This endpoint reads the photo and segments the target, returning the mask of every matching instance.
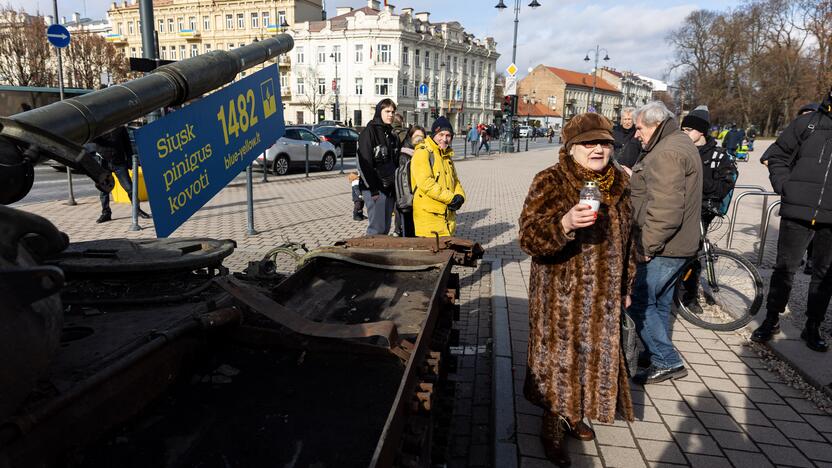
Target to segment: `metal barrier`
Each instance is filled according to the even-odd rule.
[[[764,196],[763,207],[761,214],[761,225],[765,218],[765,210],[768,204],[768,196],[777,196],[778,194],[774,192],[765,191],[762,187],[753,185],[736,185],[734,190],[738,189],[755,190],[741,193],[735,198],[732,209],[727,240],[727,249],[731,248],[734,232],[737,216],[737,210],[740,201],[747,196],[756,195]]]
[[[764,254],[766,241],[770,220],[771,215],[775,209],[781,204],[781,200],[777,200],[770,205],[767,209],[765,215],[765,220],[761,226],[760,243],[757,263],[758,267],[762,265]]]

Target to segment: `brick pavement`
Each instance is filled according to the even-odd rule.
[[[691,372],[686,379],[633,389],[637,422],[616,421],[613,425],[594,424],[598,437],[595,442],[570,444],[576,466],[634,466],[675,464],[699,466],[832,466],[832,419],[766,367],[766,363],[737,333],[714,333],[676,321],[673,326],[674,338]],[[459,269],[462,278],[461,319],[456,326],[460,331],[459,368],[455,375],[455,414],[451,445],[451,466],[547,466],[539,440],[540,410],[527,402],[520,391],[525,370],[528,327],[527,280],[531,260],[516,245],[517,221],[532,175],[556,160],[552,148],[507,156],[490,156],[457,164],[469,198],[459,216],[459,235],[482,242],[489,256],[500,262],[499,276],[486,261],[477,269]],[[230,186],[176,232],[177,236],[197,235],[237,239],[239,248],[228,264],[237,269],[284,240],[305,241],[309,247],[329,244],[338,239],[362,234],[365,224],[352,221],[349,187],[343,177],[335,175],[303,180],[272,180],[267,184],[255,183],[257,236],[245,236],[245,193],[243,185]],[[96,226],[97,200],[89,197],[76,207],[67,207],[57,202],[29,205],[23,208],[49,217],[75,240],[114,236],[153,237],[151,229],[129,234],[128,207],[115,206],[116,221]],[[492,317],[499,310],[506,310],[512,382],[505,386],[489,378],[495,370]],[[508,463],[494,464],[491,406],[504,407],[508,397],[512,408],[505,445],[515,447],[515,459]],[[754,240],[746,234],[734,247],[748,251]],[[491,300],[495,289],[504,292],[504,305]],[[494,395],[485,389],[493,385],[509,392]],[[740,223],[740,230],[751,230],[750,218]],[[504,284],[490,283],[499,277]]]

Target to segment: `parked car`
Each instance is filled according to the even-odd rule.
[[[313,131],[321,127],[327,127],[331,126],[336,127],[341,127],[343,126],[341,122],[336,121],[332,120],[323,120],[311,126]]]
[[[262,154],[258,159],[259,163],[269,168],[277,175],[286,175],[292,167],[303,167],[305,163],[305,148],[308,144],[310,166],[316,166],[325,171],[331,171],[336,165],[336,149],[332,143],[324,141],[307,129],[298,126],[286,127],[284,136],[277,140],[265,153],[265,163]]]
[[[527,137],[531,136],[532,127],[526,125],[522,125],[520,126],[519,127],[519,136],[522,137]]]
[[[359,134],[356,131],[345,127],[327,126],[318,128],[312,131],[323,140],[332,143],[336,148],[339,155],[340,153],[341,144],[344,143],[345,151],[344,158],[356,157]]]

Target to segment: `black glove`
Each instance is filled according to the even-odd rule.
[[[465,200],[464,199],[461,195],[454,195],[453,199],[451,201],[448,205],[448,209],[452,211],[457,211],[463,204]]]

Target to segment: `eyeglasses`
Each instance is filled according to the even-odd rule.
[[[596,141],[592,141],[584,142],[577,143],[587,149],[594,149],[599,146],[603,148],[608,148],[613,146],[613,143],[607,140],[600,140]]]

